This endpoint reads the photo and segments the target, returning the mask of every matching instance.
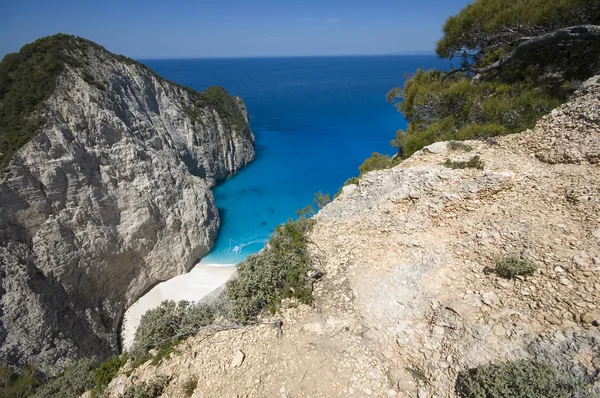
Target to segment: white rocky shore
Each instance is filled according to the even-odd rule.
[[[469,152],[449,149],[448,144],[437,144],[416,154],[393,169],[372,172],[362,177],[358,186],[347,187],[343,194],[319,212],[310,240],[313,260],[326,274],[315,286],[313,307],[288,301],[276,318],[283,320],[283,336],[278,340],[275,328],[265,325],[198,335],[181,342],[176,353],[153,366],[150,362],[117,377],[108,388],[109,397],[117,397],[132,385],[164,375],[170,378],[163,397],[181,396],[187,383],[195,381],[194,397],[454,397],[457,372],[482,364],[529,358],[557,367],[560,377],[577,376],[591,383],[588,397],[600,397],[600,84],[595,78],[573,99],[541,120],[533,130],[492,140],[467,142],[473,149]],[[540,267],[534,275],[508,280],[489,272],[497,258],[515,253],[525,255]],[[447,159],[465,160],[479,154],[485,169],[453,170],[440,165]]]

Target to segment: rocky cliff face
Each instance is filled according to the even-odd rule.
[[[110,397],[117,397],[133,384],[152,380],[162,373],[170,376],[170,383],[163,396],[180,396],[188,380],[198,380],[193,397],[252,396],[311,397],[456,397],[457,372],[482,365],[529,358],[556,368],[561,382],[579,381],[583,387],[573,397],[600,397],[600,84],[595,77],[574,98],[538,122],[534,130],[487,141],[469,141],[470,152],[441,142],[418,152],[395,168],[368,173],[318,213],[309,246],[315,265],[326,273],[315,285],[313,307],[288,302],[276,316],[283,321],[283,335],[279,340],[273,327],[264,325],[195,336],[179,345],[180,353],[153,366],[150,361],[128,375],[123,373],[109,386]],[[523,255],[540,267],[533,275],[506,280],[492,272],[496,259],[512,254]],[[444,166],[446,159],[465,161],[478,154],[484,163],[483,169],[454,169]]]
[[[14,363],[32,362],[50,371],[74,357],[105,356],[118,350],[117,333],[121,317],[127,306],[153,285],[188,270],[196,260],[208,252],[219,229],[219,217],[210,188],[254,159],[254,138],[249,128],[246,110],[241,99],[231,97],[221,88],[214,87],[201,94],[166,81],[139,63],[110,53],[93,43],[71,37],[66,52],[77,62],[66,65],[57,79],[55,89],[42,106],[43,125],[32,139],[15,153],[7,171],[0,179],[0,361]]]

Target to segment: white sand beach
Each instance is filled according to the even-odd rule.
[[[134,336],[142,315],[149,310],[158,307],[162,301],[169,300],[178,301],[182,300],[197,301],[224,284],[231,276],[235,270],[235,264],[226,265],[220,264],[205,264],[199,263],[189,273],[177,276],[167,281],[160,283],[143,296],[127,310],[125,314],[121,333],[124,351],[128,349],[132,346]]]

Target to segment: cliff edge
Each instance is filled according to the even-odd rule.
[[[455,397],[458,372],[493,363],[530,359],[557,369],[559,381],[579,385],[574,397],[600,396],[600,104],[600,82],[595,78],[587,82],[573,98],[539,121],[532,131],[483,141],[467,141],[460,145],[436,142],[392,169],[370,172],[361,178],[359,184],[345,187],[342,194],[318,213],[309,246],[313,261],[325,274],[315,285],[313,307],[288,301],[275,317],[283,321],[281,339],[271,325],[199,334],[180,343],[176,352],[154,364],[149,362],[114,379],[107,392],[113,398],[140,382],[150,383],[162,374],[168,381],[162,396],[176,396],[193,392],[193,397],[298,397]],[[507,278],[495,274],[498,259],[520,257],[538,268],[532,275]]]
[[[2,167],[0,180],[0,361],[15,364],[32,363],[51,373],[76,357],[104,357],[119,351],[118,328],[125,309],[154,284],[185,272],[211,248],[219,227],[219,216],[210,188],[218,181],[226,178],[254,159],[254,137],[249,127],[246,109],[241,99],[232,97],[221,87],[211,87],[202,94],[162,79],[142,64],[122,56],[114,55],[95,43],[68,35],[54,35],[27,45],[18,53],[7,55],[1,64],[0,95],[0,163]]]

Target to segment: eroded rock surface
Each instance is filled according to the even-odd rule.
[[[208,252],[219,229],[219,217],[210,188],[216,182],[232,174],[254,158],[254,138],[249,128],[247,113],[241,98],[231,98],[222,88],[211,88],[208,100],[198,100],[199,94],[161,79],[143,65],[113,54],[92,43],[82,46],[77,43],[70,54],[84,67],[68,65],[58,79],[55,90],[43,107],[45,123],[38,134],[15,154],[7,172],[0,179],[0,360],[15,364],[33,363],[51,372],[75,357],[105,356],[118,351],[117,330],[123,313],[143,292],[155,284],[187,271],[196,260]]]

